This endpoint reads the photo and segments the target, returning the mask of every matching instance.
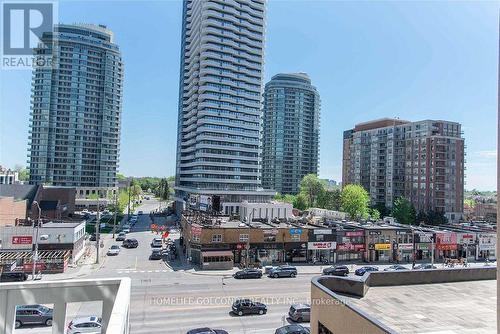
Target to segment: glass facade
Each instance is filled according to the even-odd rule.
[[[38,68],[34,70],[32,85],[33,89],[31,119],[29,139],[30,143],[29,156],[30,184],[46,183],[61,186],[90,187],[115,187],[118,164],[123,84],[123,64],[118,46],[113,43],[113,33],[104,26],[83,25],[56,25],[53,32],[45,33],[43,38],[52,38],[55,43],[48,43],[49,48],[36,48],[34,54],[51,54],[59,63],[53,68]]]
[[[264,96],[262,175],[262,183],[265,188],[273,189],[282,194],[298,194],[300,180],[306,175],[312,173],[317,174],[318,170],[320,101],[319,95],[308,76],[302,72],[297,74],[279,74],[274,76],[271,81],[266,84]]]

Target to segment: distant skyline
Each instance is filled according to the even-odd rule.
[[[498,2],[391,2],[277,1],[269,0],[268,8],[265,61],[265,84],[276,73],[308,72],[322,99],[319,177],[340,181],[341,177],[342,155],[342,133],[357,123],[384,117],[396,117],[413,121],[425,119],[441,119],[459,122],[463,125],[467,154],[466,189],[492,190],[496,188],[497,83],[498,77]],[[169,176],[175,173],[175,159],[182,5],[180,1],[59,1],[59,21],[63,23],[82,22],[107,25],[115,34],[115,40],[122,52],[125,66],[125,76],[120,163],[120,173],[135,176]],[[0,71],[0,164],[11,168],[18,164],[26,167],[31,86],[31,71]]]

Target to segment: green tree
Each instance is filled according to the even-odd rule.
[[[329,210],[339,211],[341,207],[341,190],[339,189],[334,189],[332,190],[326,190],[320,193],[317,200],[317,207]]]
[[[162,178],[159,182],[157,189],[156,187],[155,195],[159,197],[162,200],[168,200],[169,198],[170,193],[169,184],[168,180],[166,178]]]
[[[308,174],[303,177],[300,183],[300,193],[301,193],[307,196],[307,206],[311,207],[315,206],[316,201],[319,196],[325,191],[325,186],[323,182],[318,178],[316,174]]]
[[[440,225],[447,224],[448,222],[447,218],[445,217],[444,213],[430,210],[432,211],[427,212],[427,222],[431,225]]]
[[[353,184],[348,185],[344,186],[341,196],[342,210],[349,214],[351,219],[359,219],[359,218],[367,215],[368,211],[369,197],[367,192],[362,186]]]
[[[305,210],[307,207],[307,198],[305,194],[301,193],[297,194],[299,195],[294,196],[295,198],[294,197],[293,207],[300,210]]]
[[[372,208],[370,209],[369,210],[369,215],[371,220],[376,221],[380,220],[381,218],[380,212],[376,209]]]
[[[122,181],[126,180],[126,178],[123,174],[119,173],[117,173],[116,176],[117,181]]]
[[[398,197],[395,201],[393,206],[392,215],[399,223],[404,224],[414,224],[416,220],[416,212],[414,207],[412,203],[407,199],[403,197]]]

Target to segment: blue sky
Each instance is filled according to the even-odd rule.
[[[397,117],[410,120],[430,119],[445,119],[462,123],[467,147],[466,189],[493,190],[496,186],[497,86],[498,76],[498,15],[500,6],[498,2],[406,1],[299,1],[269,0],[268,7],[265,70],[265,81],[278,72],[307,72],[320,93],[322,101],[321,120],[320,177],[341,179],[342,132],[360,122],[383,117]],[[181,17],[181,1],[60,1],[59,20],[65,23],[83,22],[105,24],[113,31],[122,51],[125,64],[125,86],[123,106],[120,170],[125,175],[144,176],[163,176],[174,175],[175,160]],[[12,167],[17,164],[26,165],[30,86],[31,73],[27,71],[2,71],[0,77],[0,164]]]

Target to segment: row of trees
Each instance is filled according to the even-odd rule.
[[[423,222],[434,225],[446,224],[447,220],[443,213],[433,211],[417,213],[413,205],[408,199],[401,197],[396,199],[391,210],[380,204],[370,207],[370,200],[369,195],[365,189],[361,186],[352,184],[344,186],[342,190],[338,189],[328,190],[325,183],[314,174],[308,174],[301,180],[299,193],[296,195],[282,195],[278,194],[275,198],[282,201],[292,203],[296,209],[303,210],[313,207],[346,212],[350,218],[355,220],[364,219],[378,220],[382,217],[389,215],[393,216],[399,222],[403,224],[413,224]]]

